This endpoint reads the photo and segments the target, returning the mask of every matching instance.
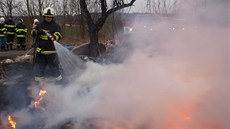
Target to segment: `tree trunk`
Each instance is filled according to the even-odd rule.
[[[99,54],[99,49],[98,45],[99,47],[98,42],[98,32],[95,30],[89,30],[90,39],[90,43],[89,50],[90,50],[89,55],[93,57],[95,57],[99,56],[100,52]]]
[[[137,0],[132,0],[128,3],[126,4],[125,5],[124,0],[117,1],[115,2],[115,6],[110,9],[108,9],[107,2],[106,0],[100,0],[100,3],[99,1],[101,8],[101,17],[99,17],[96,21],[94,20],[93,19],[90,12],[87,7],[88,6],[86,2],[86,0],[80,0],[80,3],[81,13],[86,19],[87,24],[88,26],[90,38],[90,44],[89,51],[90,49],[89,55],[95,57],[99,56],[100,54],[98,39],[98,33],[103,26],[105,22],[109,15],[119,10],[133,5],[133,3]]]

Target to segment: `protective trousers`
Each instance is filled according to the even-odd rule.
[[[0,42],[1,50],[5,50],[5,47],[6,41],[5,37],[0,37]]]
[[[25,37],[17,37],[17,48],[19,49],[22,48],[20,49],[25,49],[26,48],[26,44]]]
[[[34,70],[35,74],[35,81],[39,81],[43,79],[44,78],[44,74],[45,72],[46,66],[48,66],[51,72],[51,76],[55,77],[55,80],[59,81],[62,80],[60,65],[59,61],[58,56],[56,53],[52,54],[45,54],[37,53],[35,59],[35,66]]]
[[[14,34],[7,34],[6,39],[7,40],[6,43],[6,48],[12,50],[13,48],[12,49],[14,40]]]

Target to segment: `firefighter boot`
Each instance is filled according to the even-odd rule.
[[[10,50],[13,50],[13,44],[10,44]]]
[[[6,48],[6,50],[9,50],[9,45],[7,43]]]
[[[1,46],[1,51],[5,51],[5,46]]]

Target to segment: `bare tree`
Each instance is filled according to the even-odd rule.
[[[95,57],[99,55],[100,54],[98,42],[98,35],[99,31],[100,31],[109,15],[110,15],[115,12],[121,9],[132,6],[133,4],[136,0],[131,0],[128,2],[123,1],[125,0],[113,0],[113,4],[114,6],[112,8],[108,9],[108,4],[106,0],[96,0],[96,2],[99,2],[100,8],[100,16],[99,18],[95,20],[93,19],[91,14],[88,8],[87,0],[80,0],[80,2],[81,12],[84,17],[86,20],[88,28],[90,40],[90,51],[89,55]]]
[[[171,13],[175,13],[178,9],[180,6],[181,0],[147,0],[147,4],[146,5],[150,13],[160,14],[163,15],[167,15]]]
[[[0,7],[2,13],[4,13],[2,14],[6,16],[13,15],[13,10],[17,8],[21,7],[22,4],[21,1],[9,0],[1,0],[0,3]]]

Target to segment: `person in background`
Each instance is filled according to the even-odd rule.
[[[54,17],[54,9],[50,7],[48,7],[44,9],[43,14],[43,21],[38,23],[34,28],[31,33],[34,38],[36,38],[35,44],[36,44],[35,50],[36,50],[35,62],[34,73],[35,73],[34,80],[37,82],[41,82],[42,79],[43,81],[44,76],[44,72],[47,65],[48,65],[51,71],[53,76],[57,82],[60,82],[62,79],[62,77],[60,65],[58,56],[56,52],[56,47],[55,49],[54,43],[55,39],[57,41],[61,39],[62,38],[60,26],[55,22]]]
[[[24,23],[23,20],[24,19],[19,19],[18,24],[17,24],[15,29],[17,40],[17,50],[21,50],[19,49],[25,50],[26,48],[26,38],[27,28]]]
[[[32,26],[32,29],[36,29],[35,28],[39,22],[39,20],[38,19],[34,19]],[[35,40],[36,42],[36,37],[33,37],[32,35],[32,48],[35,48],[36,47]]]
[[[0,39],[1,51],[5,51],[6,49],[5,50],[6,38],[6,30],[7,30],[4,25],[5,20],[4,17],[1,17],[0,20]]]
[[[7,21],[5,22],[5,26],[7,30],[6,35],[6,49],[9,50],[9,49],[12,50],[13,48],[14,39],[15,33],[15,28],[16,26],[13,20],[13,17],[11,16],[9,16]]]

